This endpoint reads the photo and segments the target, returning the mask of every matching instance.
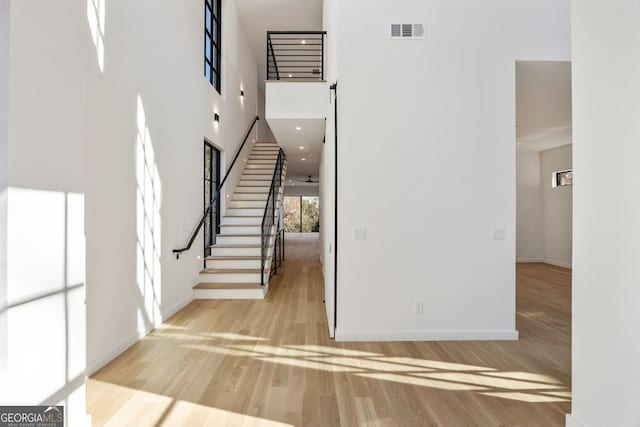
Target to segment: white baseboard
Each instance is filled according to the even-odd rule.
[[[565,425],[567,427],[587,427],[587,425],[583,423],[574,416],[571,414],[566,414]]]
[[[572,268],[572,266],[571,262],[568,262],[550,259],[545,259],[543,262],[547,264],[570,269]]]
[[[346,331],[336,328],[335,335],[335,340],[342,342],[377,342],[400,341],[468,341],[505,340],[517,340],[519,335],[517,330],[488,330],[466,331],[394,331],[386,332],[364,331]]]
[[[544,259],[542,258],[519,258],[515,260],[518,263],[544,263]]]
[[[139,330],[132,334],[104,356],[95,361],[88,363],[86,371],[87,376],[93,375],[116,358],[130,347],[136,343],[165,321],[187,305],[194,299],[193,294],[189,294],[186,298],[166,311],[162,316],[162,320],[154,323],[149,329]]]
[[[108,364],[134,344],[148,334],[149,331],[143,330],[141,331],[137,331],[128,337],[103,356],[96,360],[88,363],[86,371],[87,376],[91,376]]]
[[[516,263],[543,263],[547,264],[561,267],[566,268],[572,268],[571,262],[560,261],[551,259],[539,258],[519,258],[521,259],[516,259]]]
[[[194,298],[193,292],[190,292],[188,296],[180,302],[172,307],[164,311],[162,315],[162,322],[164,322],[170,318],[183,308],[192,302]]]

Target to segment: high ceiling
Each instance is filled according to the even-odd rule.
[[[262,65],[266,63],[266,31],[271,30],[322,30],[322,0],[237,0],[237,5],[240,16],[254,52],[258,63]]]
[[[572,127],[571,62],[551,61],[517,61],[516,66],[516,132],[518,149],[541,151],[568,144],[572,142]]]

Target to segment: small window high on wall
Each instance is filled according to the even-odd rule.
[[[573,170],[566,170],[564,171],[558,171],[553,173],[552,180],[552,187],[572,186],[573,182]]]
[[[205,0],[205,32],[204,37],[205,55],[205,77],[220,94],[221,80],[221,0]]]

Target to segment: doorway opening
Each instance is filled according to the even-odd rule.
[[[558,365],[558,374],[566,385],[571,384],[571,285],[572,241],[572,190],[573,186],[571,63],[551,61],[516,61],[516,281],[516,322],[521,339],[537,339],[544,345],[545,351]]]

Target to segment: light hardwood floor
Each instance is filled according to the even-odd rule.
[[[318,254],[318,235],[287,235],[286,265],[280,270],[266,301],[195,301],[92,377],[87,382],[87,406],[95,425],[134,426],[248,426],[252,425],[333,426],[389,425],[396,426],[564,426],[564,414],[570,411],[570,270],[539,264],[517,265],[517,324],[521,340],[514,342],[455,342],[337,343],[328,338],[323,301],[323,286]]]

